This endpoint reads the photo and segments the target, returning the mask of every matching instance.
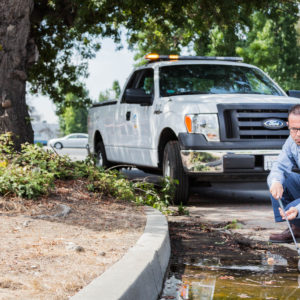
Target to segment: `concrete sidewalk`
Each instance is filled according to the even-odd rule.
[[[135,246],[130,249],[125,256],[99,277],[95,279],[88,285],[71,298],[73,300],[92,300],[96,299],[107,300],[115,300],[120,299],[125,300],[156,300],[162,289],[164,277],[168,264],[170,256],[170,243],[168,225],[166,217],[158,211],[149,207],[145,207],[145,211],[147,216],[147,223],[143,234],[137,242]]]
[[[274,233],[278,233],[288,228],[286,222],[275,223],[273,211],[268,193],[263,199],[260,197],[252,199],[235,196],[229,197],[216,197],[214,193],[214,198],[208,198],[197,202],[197,198],[192,199],[191,204],[188,208],[191,216],[194,217],[199,217],[203,223],[210,223],[232,222],[236,221],[240,223],[237,228],[231,229],[232,232],[236,232],[241,234],[245,237],[250,239],[268,242],[270,234]],[[291,244],[283,243],[281,245],[294,250],[295,246],[292,242]]]

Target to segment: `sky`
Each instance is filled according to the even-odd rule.
[[[133,56],[135,55],[127,49],[127,45],[126,44],[122,50],[116,50],[116,46],[112,39],[103,39],[102,47],[95,58],[89,61],[89,77],[85,80],[88,91],[91,98],[97,100],[100,92],[105,90],[111,88],[114,80],[118,80],[122,89],[127,78],[133,69],[134,61]],[[58,123],[58,118],[55,114],[55,105],[46,96],[33,96],[27,93],[27,103],[34,108],[41,117],[41,121],[47,121],[47,123]]]

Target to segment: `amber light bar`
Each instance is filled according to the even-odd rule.
[[[155,53],[151,53],[146,55],[145,56],[144,58],[150,62],[158,61],[162,61],[181,60],[214,60],[225,61],[242,62],[244,58],[240,57],[229,57],[209,56],[181,56],[172,54],[170,55],[160,55]]]

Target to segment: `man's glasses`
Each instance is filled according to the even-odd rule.
[[[296,133],[300,132],[300,128],[289,128],[291,134],[298,134]]]

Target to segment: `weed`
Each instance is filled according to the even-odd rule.
[[[235,219],[233,220],[228,224],[223,228],[225,229],[241,229],[242,227],[241,223],[237,222],[239,221]]]
[[[182,201],[178,207],[178,214],[181,215],[185,215],[189,216],[189,211],[184,205],[183,207]]]

